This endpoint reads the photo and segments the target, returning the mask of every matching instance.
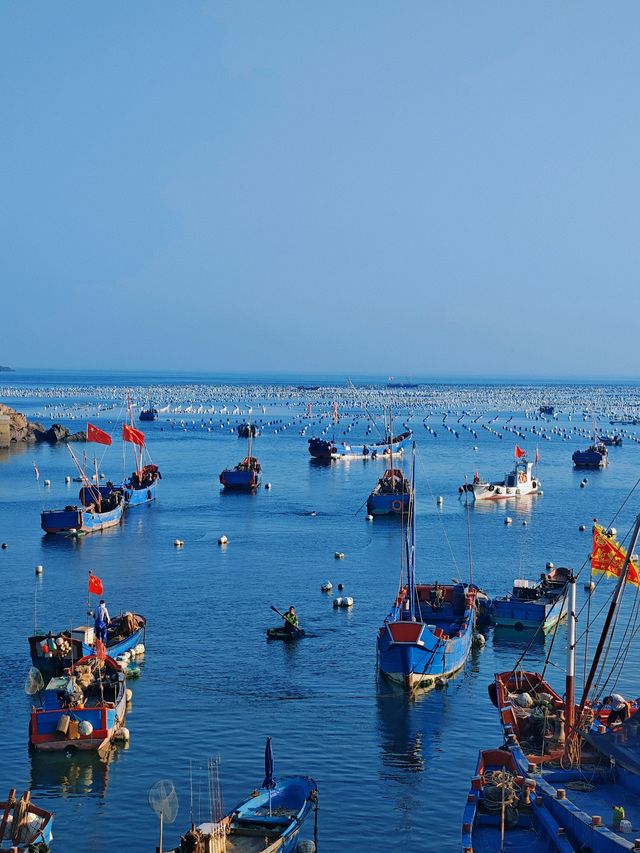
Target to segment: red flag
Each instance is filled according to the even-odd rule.
[[[515,458],[519,458],[517,459],[523,458],[526,454],[526,450],[521,449],[517,444],[515,447]]]
[[[110,445],[113,443],[110,435],[93,425],[89,423],[87,425],[87,441],[106,445]]]
[[[123,424],[122,435],[123,440],[130,442],[139,446],[144,446],[145,441],[145,437],[143,432],[132,427],[126,424]]]
[[[104,591],[103,584],[100,578],[90,573],[89,576],[89,587],[88,585],[89,592],[98,595],[103,595]]]
[[[102,661],[106,660],[107,655],[107,651],[106,646],[100,639],[96,638],[95,645],[96,652],[96,656],[98,660]]]

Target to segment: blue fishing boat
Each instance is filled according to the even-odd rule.
[[[221,483],[226,489],[247,490],[254,490],[259,486],[260,480],[261,465],[256,457],[248,456],[232,469],[226,469],[222,471],[219,477]]]
[[[130,477],[124,482],[122,486],[125,502],[125,508],[130,508],[151,502],[156,499],[157,482],[162,478],[158,466],[153,464],[147,464],[132,473]]]
[[[545,633],[549,632],[555,625],[567,616],[567,600],[563,593],[572,574],[571,569],[563,567],[554,567],[548,572],[543,572],[537,582],[525,579],[515,579],[511,593],[493,600],[492,613],[496,627],[508,627],[517,631],[530,630],[541,630]]]
[[[120,665],[110,657],[89,656],[80,659],[64,675],[51,678],[45,688],[39,692],[41,705],[32,707],[29,733],[31,746],[36,749],[49,750],[64,750],[68,749],[93,750],[103,754],[118,730],[123,726],[126,715],[126,676]]]
[[[370,494],[367,501],[367,512],[373,515],[396,514],[404,514],[408,513],[411,485],[401,470],[390,468],[385,471]]]
[[[93,626],[79,626],[71,630],[32,635],[28,639],[32,664],[46,677],[60,676],[78,660],[96,654]],[[108,625],[106,646],[108,655],[114,659],[145,642],[146,620],[143,615],[127,612],[114,617]]]
[[[579,450],[574,452],[572,456],[573,465],[577,468],[583,468],[596,469],[608,466],[608,450],[604,443],[598,442],[592,445],[586,450]]]
[[[522,776],[514,757],[508,749],[481,750],[464,811],[462,833],[462,853],[496,853],[501,850],[527,851],[528,853],[574,853],[575,849],[548,810],[541,808],[535,780]]]
[[[46,510],[41,513],[41,527],[47,534],[64,533],[71,533],[88,534],[114,527],[121,523],[124,509],[124,497],[120,491],[110,491],[105,498],[101,497],[98,501],[87,506],[68,505],[62,510]]]
[[[306,818],[317,802],[317,785],[310,776],[287,776],[279,780],[273,789],[255,794],[240,803],[220,821],[204,823],[192,827],[180,840],[180,845],[171,853],[190,853],[195,849],[210,849],[205,846],[208,840],[226,836],[227,850],[238,853],[293,853],[297,845],[299,833]],[[197,848],[196,842],[203,846]],[[260,846],[255,843],[259,840]]]
[[[11,789],[7,800],[0,803],[0,850],[21,851],[48,851],[53,837],[53,813],[39,807],[31,801],[31,791],[26,791],[21,798],[17,799],[15,789]]]
[[[148,422],[155,421],[158,416],[158,410],[152,406],[151,408],[141,411],[139,415],[139,420],[144,422]]]
[[[337,456],[337,447],[333,441],[325,440],[314,437],[307,440],[310,447],[308,447],[310,455],[315,459],[328,462]]]
[[[380,672],[392,681],[401,684],[408,689],[433,686],[451,676],[464,665],[471,649],[475,622],[475,587],[459,583],[441,585],[437,581],[430,585],[415,583],[415,448],[414,444],[411,485],[405,543],[406,581],[401,577],[400,586],[394,605],[379,631],[377,639],[378,663]]]
[[[612,436],[608,435],[603,435],[599,436],[599,441],[607,447],[611,446],[615,446],[617,447],[622,446],[623,442],[622,438],[618,433]]]

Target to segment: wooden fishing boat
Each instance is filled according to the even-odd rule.
[[[23,851],[48,851],[53,837],[53,813],[39,807],[30,800],[31,793],[27,790],[20,799],[16,799],[16,790],[11,788],[7,800],[0,803],[0,850]]]
[[[104,498],[87,506],[69,505],[62,510],[46,510],[41,513],[41,526],[45,533],[51,534],[60,533],[75,533],[88,534],[114,527],[121,523],[125,504],[123,493],[117,490],[111,492]]]
[[[400,587],[392,609],[379,630],[377,640],[379,671],[391,680],[409,689],[432,686],[451,676],[464,665],[471,649],[475,622],[475,587],[459,583],[441,585],[437,582],[430,585],[416,583],[415,556],[415,445],[414,447],[410,496],[405,539],[406,583],[401,576]]]
[[[608,465],[608,449],[602,441],[592,444],[587,450],[578,450],[573,453],[572,458],[573,463],[576,468],[580,468],[599,469]]]
[[[370,494],[367,501],[367,512],[373,515],[396,514],[406,514],[409,507],[410,490],[411,485],[400,469],[389,468],[385,471]]]
[[[522,776],[512,753],[504,749],[481,750],[464,811],[462,833],[462,853],[496,853],[500,850],[516,850],[534,853],[574,853],[575,849],[550,813],[539,805],[536,780]]]
[[[248,456],[232,469],[226,469],[222,471],[219,477],[221,483],[226,489],[249,490],[254,490],[259,486],[260,480],[261,466],[259,460],[253,456]]]
[[[572,573],[570,568],[562,567],[554,567],[548,572],[542,573],[538,582],[522,579],[514,579],[511,594],[493,599],[492,616],[496,627],[505,627],[520,631],[541,630],[546,634],[561,620],[567,617],[567,598],[563,596],[568,580]]]
[[[271,790],[255,791],[219,821],[194,825],[180,840],[180,844],[172,853],[223,853],[279,853],[293,853],[296,847],[300,830],[309,813],[317,805],[317,786],[313,779],[307,776],[287,776],[279,780]]]
[[[65,630],[54,633],[32,635],[28,639],[32,663],[44,676],[62,676],[64,671],[82,658],[95,654],[94,631],[93,626],[79,626],[71,630]],[[127,612],[114,617],[107,628],[107,640],[106,647],[108,655],[113,659],[145,642],[146,618],[140,614]]]
[[[41,707],[32,706],[30,726],[30,745],[36,749],[59,750],[67,749],[96,750],[100,753],[104,753],[118,730],[123,726],[126,715],[126,679],[124,671],[117,662],[107,656],[102,660],[95,656],[87,656],[79,660],[62,676],[51,678],[44,690],[40,691]]]
[[[158,466],[153,464],[147,464],[132,473],[130,477],[123,483],[122,488],[124,496],[126,509],[152,502],[156,497],[157,482],[162,478]]]

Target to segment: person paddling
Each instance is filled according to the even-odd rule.
[[[288,632],[292,634],[299,630],[299,621],[294,606],[291,606],[284,616],[285,623],[285,627]]]

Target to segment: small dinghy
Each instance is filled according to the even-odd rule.
[[[4,802],[0,802],[0,850],[25,851],[39,849],[48,851],[52,836],[53,813],[44,810],[30,801],[30,792],[26,791],[20,799],[16,799],[16,790],[11,788],[8,799]]]
[[[288,630],[285,626],[279,626],[267,629],[266,634],[268,639],[272,640],[295,641],[305,636],[305,631],[299,628],[293,632]]]

